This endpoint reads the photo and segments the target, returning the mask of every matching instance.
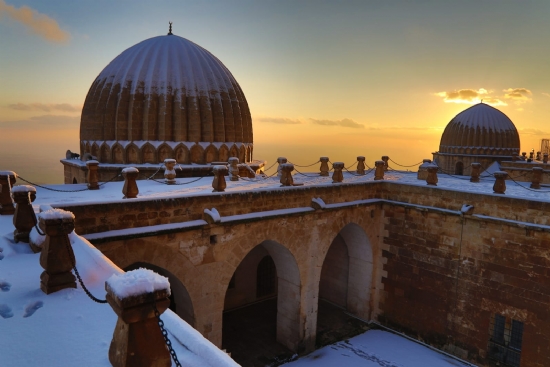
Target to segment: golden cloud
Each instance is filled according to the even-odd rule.
[[[314,124],[326,126],[339,126],[353,128],[364,128],[364,125],[356,122],[350,119],[345,118],[341,120],[322,120],[310,118],[310,121]]]
[[[532,100],[532,92],[529,90],[525,88],[509,88],[502,91],[505,92],[504,98],[513,100],[517,103],[524,103]]]
[[[444,103],[471,104],[476,104],[481,102],[488,104],[492,106],[505,106],[508,104],[503,101],[497,98],[489,96],[492,91],[489,91],[483,88],[477,90],[471,89],[463,89],[445,92],[441,92],[435,93],[436,96],[443,97]]]
[[[60,43],[66,42],[70,39],[70,35],[68,32],[61,29],[57,21],[44,14],[42,14],[35,10],[27,6],[23,6],[19,8],[6,4],[5,0],[0,0],[0,17],[5,16],[22,24],[31,32],[44,38],[49,41]]]
[[[54,111],[73,112],[80,112],[82,107],[80,106],[76,106],[65,103],[59,104],[52,104],[32,103],[28,104],[20,103],[10,104],[9,103],[8,108],[15,110],[26,111],[39,111],[50,112]]]
[[[263,122],[279,124],[301,124],[300,120],[286,118],[272,117],[258,117],[253,120],[260,122]]]
[[[541,93],[545,96],[550,97],[550,93],[543,93],[545,92]]]

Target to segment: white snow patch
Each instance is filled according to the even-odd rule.
[[[121,274],[114,274],[106,280],[106,284],[112,289],[114,293],[120,300],[128,297],[155,292],[155,291],[166,290],[170,295],[170,284],[167,277],[162,276],[149,269],[141,268]]]
[[[63,210],[64,209],[51,209],[46,211],[45,211],[38,214],[39,217],[45,220],[63,219],[67,219],[74,220],[75,218],[74,214],[72,212]]]
[[[11,192],[36,192],[36,188],[32,186],[28,185],[20,185],[12,187]]]

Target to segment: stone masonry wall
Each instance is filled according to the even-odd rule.
[[[463,204],[467,203],[476,206],[476,213],[538,224],[550,225],[550,217],[543,214],[550,211],[550,203],[514,198],[503,195],[470,193],[425,186],[419,179],[419,187],[391,182],[372,182],[357,184],[343,184],[312,187],[296,187],[276,189],[269,191],[256,191],[237,193],[216,193],[200,196],[183,196],[156,200],[134,199],[108,203],[88,204],[59,204],[53,206],[72,211],[76,218],[75,222],[77,233],[86,234],[121,229],[190,221],[202,218],[204,209],[215,207],[224,216],[271,210],[310,206],[312,198],[320,197],[327,203],[337,203],[368,199],[382,199],[459,211]],[[468,185],[477,185],[474,183],[464,182]]]
[[[388,260],[384,267],[388,277],[383,278],[384,289],[380,306],[382,314],[378,319],[388,325],[409,333],[429,343],[459,356],[485,365],[491,363],[487,358],[491,316],[497,313],[525,323],[521,356],[521,367],[550,366],[550,247],[550,235],[548,231],[526,229],[513,223],[507,223],[471,216],[465,216],[464,225],[461,215],[418,211],[398,206],[384,205],[385,222],[383,254]]]

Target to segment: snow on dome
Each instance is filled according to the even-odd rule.
[[[46,211],[45,211],[38,214],[38,216],[44,220],[64,219],[68,219],[73,220],[76,218],[72,212],[63,210],[64,209],[51,209]]]
[[[247,101],[239,85],[229,70],[217,58],[204,48],[184,38],[174,35],[167,35],[147,39],[125,50],[103,69],[93,83],[88,93],[83,107],[80,127],[81,155],[88,152],[102,163],[161,163],[166,158],[174,158],[180,163],[207,163],[228,158],[231,152],[247,161],[252,160],[252,121]],[[215,147],[213,143],[227,143],[223,150]],[[190,148],[185,146],[185,142],[196,144]],[[173,142],[181,143],[180,147],[173,148]],[[137,146],[136,141],[147,142],[142,146]],[[244,151],[238,148],[245,143]],[[124,147],[122,141],[129,142]],[[118,142],[110,145],[106,142]]]
[[[160,275],[151,270],[143,268],[138,269],[121,274],[114,274],[105,281],[119,299],[150,293],[161,290],[166,290],[170,296],[170,284],[168,278]]]
[[[519,153],[520,143],[518,131],[512,121],[502,111],[483,103],[479,103],[459,113],[449,122],[442,135],[439,152],[441,153],[501,155],[508,156]]]
[[[36,188],[32,186],[28,185],[20,185],[12,187],[11,192],[36,192]]]

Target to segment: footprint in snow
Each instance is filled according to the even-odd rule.
[[[28,304],[23,315],[24,318],[32,316],[39,308],[43,307],[43,302],[41,301],[36,301]]]
[[[4,318],[5,319],[13,317],[13,313],[11,308],[8,305],[4,304],[0,304],[0,316]]]
[[[6,292],[10,290],[11,286],[11,284],[7,282],[0,280],[0,290],[4,292]]]

